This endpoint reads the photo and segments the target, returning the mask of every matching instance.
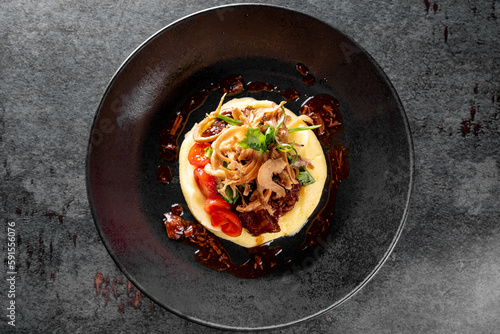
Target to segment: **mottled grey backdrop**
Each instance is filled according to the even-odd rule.
[[[495,0],[387,1],[301,1],[267,1],[302,11],[341,29],[372,55],[392,81],[407,112],[415,146],[415,183],[405,230],[389,261],[364,289],[340,307],[304,324],[274,332],[286,333],[496,333],[500,327],[500,150],[500,2]],[[13,329],[7,323],[8,285],[3,277],[7,272],[7,222],[16,222],[17,263],[16,298],[16,328],[18,332],[94,333],[107,332],[131,333],[170,332],[203,333],[218,332],[186,321],[163,310],[144,297],[139,305],[132,287],[111,259],[100,240],[88,206],[85,179],[85,156],[91,125],[101,97],[114,73],[130,53],[148,37],[169,23],[200,10],[230,2],[224,1],[93,1],[73,2],[52,0],[34,1],[3,0],[0,4],[0,200],[2,257],[4,261],[0,294],[0,332]],[[103,280],[98,296],[94,282],[101,272]]]

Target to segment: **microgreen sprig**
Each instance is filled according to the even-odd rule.
[[[274,128],[268,124],[265,132],[263,133],[257,128],[249,127],[245,133],[246,137],[238,145],[244,148],[250,148],[262,152],[269,152],[269,147],[275,144],[277,150],[287,153],[291,156],[290,151],[294,151],[293,161],[289,164],[293,165],[298,157],[298,153],[294,146],[295,146],[295,142],[289,143],[291,144],[282,143],[278,140],[277,135],[279,130],[283,124],[285,119],[285,110],[282,106],[281,108],[283,112]],[[315,125],[313,126],[299,127],[288,129],[288,133],[292,133],[294,132],[314,129],[319,127],[319,125]]]
[[[276,149],[287,154],[290,165],[293,165],[297,160],[299,155],[295,147],[295,141],[289,144],[280,142],[277,137],[278,132],[285,120],[285,109],[282,107],[283,112],[275,127],[268,125],[264,133],[261,132],[259,128],[249,127],[244,135],[247,137],[237,144],[244,148],[244,149],[249,148],[262,152],[269,152],[269,147],[275,145]],[[297,179],[303,186],[305,186],[315,182],[315,180],[305,167],[300,167]],[[298,131],[311,130],[319,127],[321,125],[315,125],[311,126],[299,127],[288,129],[288,133],[293,133]],[[296,154],[292,155],[289,151],[292,151]]]
[[[232,118],[221,114],[220,114],[215,117],[224,121],[230,125],[237,126],[239,126],[243,124],[243,121]]]
[[[289,135],[291,133],[300,131],[309,130],[315,129],[320,127],[320,125],[312,125],[314,126],[299,127],[288,129],[288,130]]]

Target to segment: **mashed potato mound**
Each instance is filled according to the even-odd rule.
[[[188,154],[195,141],[193,137],[193,129],[186,134],[181,146],[179,156],[179,178],[184,197],[193,216],[206,228],[220,238],[226,239],[246,248],[254,247],[284,236],[295,234],[305,225],[320,201],[327,176],[327,167],[325,157],[321,145],[312,130],[297,131],[289,134],[289,141],[297,143],[296,150],[300,156],[311,161],[314,168],[308,169],[315,182],[301,188],[298,201],[292,210],[280,217],[279,223],[281,231],[273,233],[266,233],[256,236],[251,235],[245,228],[238,237],[230,237],[211,225],[210,215],[203,211],[206,199],[199,190],[193,175],[195,167],[188,162]],[[222,105],[221,110],[231,107],[243,109],[249,106],[255,108],[270,108],[277,105],[271,101],[256,100],[252,98],[241,98],[231,100]],[[292,118],[286,123],[289,128],[308,126],[289,110],[285,108],[286,114]]]

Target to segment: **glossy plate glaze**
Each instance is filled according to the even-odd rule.
[[[87,162],[87,178],[89,201],[97,228],[107,249],[124,274],[147,296],[169,311],[192,321],[219,328],[234,329],[276,328],[308,319],[338,306],[366,284],[382,265],[395,245],[405,222],[413,175],[413,151],[409,128],[403,108],[389,80],[372,58],[358,45],[336,29],[310,16],[280,7],[247,4],[214,8],[194,14],[165,27],[140,46],[123,64],[111,81],[97,112],[90,137]],[[328,94],[339,99],[344,131],[337,139],[349,148],[349,177],[340,184],[331,232],[316,250],[273,273],[258,279],[242,279],[206,268],[195,261],[194,248],[168,238],[161,218],[175,203],[185,206],[178,178],[178,165],[174,162],[169,165],[173,177],[169,184],[160,184],[156,178],[156,169],[159,164],[159,133],[163,124],[176,115],[191,95],[232,74],[239,74],[247,81],[267,82],[283,90],[293,88],[301,95],[297,101],[286,104],[295,113],[307,98],[319,94]],[[204,104],[189,116],[184,132],[215,108],[221,95],[216,91],[209,95]],[[306,86],[296,68],[297,63],[305,64],[316,79],[315,85]],[[248,96],[280,102],[280,93],[266,91],[256,94],[245,91],[237,97]],[[291,257],[300,251],[288,245],[286,250]]]

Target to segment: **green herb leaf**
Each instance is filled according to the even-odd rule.
[[[306,186],[315,182],[314,178],[312,176],[307,170],[305,167],[300,167],[299,170],[299,172],[297,176],[297,180],[303,185],[301,186]]]
[[[282,108],[283,112],[282,115],[278,121],[277,125],[276,125],[274,133],[276,134],[283,123],[285,119],[285,111],[283,107]]]
[[[215,117],[224,121],[230,125],[236,126],[240,126],[243,122],[243,121],[232,118],[221,114],[220,114]]]
[[[275,139],[275,135],[274,128],[269,125],[267,125],[267,128],[264,134],[265,136],[265,142],[266,148],[267,148],[274,143]]]
[[[299,131],[310,130],[315,129],[321,126],[319,125],[312,125],[314,126],[299,127],[288,129],[288,133],[291,133]]]
[[[205,156],[209,158],[211,158],[213,153],[213,148],[211,146],[207,146],[204,150],[205,152]]]
[[[288,152],[293,149],[294,151],[294,142],[291,144],[283,144],[279,142],[276,136],[279,130],[285,119],[285,112],[283,107],[282,106],[283,111],[282,115],[278,121],[278,122],[274,130],[273,136],[274,138],[274,143],[275,141],[277,145],[276,147],[277,149],[283,152]]]
[[[272,145],[276,145],[276,149],[280,151],[288,153],[293,150],[295,153],[295,157],[292,164],[296,161],[298,154],[294,146],[295,142],[290,143],[292,144],[283,144],[279,142],[276,136],[285,119],[285,112],[282,106],[283,112],[274,128],[268,125],[267,126],[265,133],[261,133],[258,128],[248,128],[246,134],[246,138],[242,140],[239,144],[243,149],[250,148],[262,152],[269,152],[269,147]],[[315,126],[303,127],[296,128],[288,130],[290,133],[303,130],[312,129],[319,127],[319,125]]]
[[[248,127],[247,131],[245,134],[246,136],[238,145],[245,149],[247,148],[251,148],[258,151],[263,152],[267,152],[268,148],[266,142],[266,135],[260,132],[259,128]]]
[[[293,150],[295,153],[293,157],[290,153],[287,152],[287,158],[289,162],[290,165],[292,166],[297,160],[299,155],[296,149],[294,147]]]
[[[292,150],[296,152],[296,149],[294,148],[295,142],[293,142],[290,144],[283,144],[279,143],[276,139],[277,144],[276,149],[282,152],[288,152]]]
[[[235,194],[234,195],[232,187],[227,186],[225,190],[225,195],[227,196],[222,196],[223,199],[227,202],[231,204],[235,204],[237,201],[239,197],[239,193],[237,190]]]

